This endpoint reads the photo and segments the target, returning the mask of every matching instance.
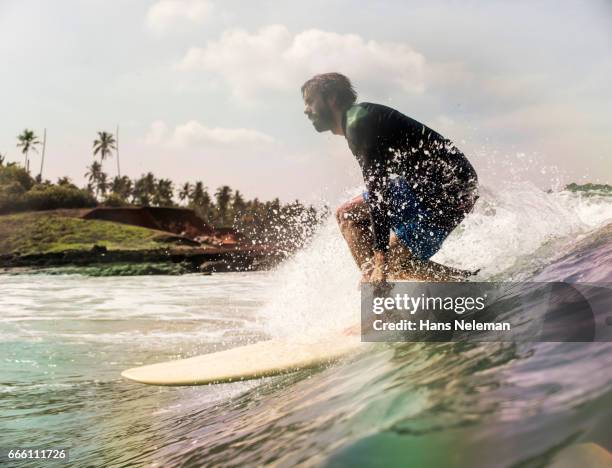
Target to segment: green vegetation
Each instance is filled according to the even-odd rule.
[[[126,176],[116,176],[110,184],[100,162],[94,161],[87,174],[89,181],[87,189],[79,189],[66,177],[59,178],[56,184],[46,181],[37,184],[24,169],[14,164],[6,165],[0,164],[0,214],[24,211],[95,207],[102,200],[102,205],[117,207],[133,204],[143,206],[176,207],[173,182],[168,179],[158,179],[150,172],[132,180]],[[328,211],[306,206],[297,201],[283,205],[278,198],[271,201],[262,202],[257,199],[246,200],[239,190],[234,190],[226,185],[219,187],[212,198],[203,182],[198,181],[193,184],[185,183],[177,193],[182,205],[192,209],[206,222],[218,228],[233,228],[257,243],[275,244],[279,248],[290,251],[300,247],[312,234],[321,220],[328,216]]]
[[[18,136],[17,147],[21,148],[22,152],[24,156],[24,167],[28,172],[30,163],[29,154],[31,150],[37,152],[37,146],[41,144],[38,138],[32,130],[26,129]]]
[[[272,244],[281,250],[292,251],[304,244],[319,224],[329,214],[327,208],[320,210],[302,204],[298,201],[282,205],[278,198],[271,201],[246,200],[239,190],[235,190],[226,185],[218,187],[212,197],[203,181],[187,182],[176,191],[173,181],[164,178],[158,179],[151,171],[134,179],[118,174],[111,180],[103,168],[104,160],[118,153],[117,141],[112,133],[101,131],[93,142],[93,161],[85,174],[87,186],[80,189],[66,177],[60,177],[55,184],[39,175],[35,180],[29,173],[29,155],[40,143],[33,131],[25,129],[18,137],[18,144],[25,158],[24,169],[15,163],[6,163],[4,155],[0,159],[0,215],[28,211],[94,207],[99,205],[115,207],[134,205],[140,206],[171,207],[181,206],[193,209],[204,221],[216,228],[233,228],[257,244]],[[105,230],[89,227],[81,233],[73,235],[68,242],[52,237],[63,233],[52,228],[44,235],[45,239],[34,239],[26,235],[19,248],[29,252],[28,239],[33,241],[37,251],[61,250],[65,248],[81,248],[101,242],[111,248],[115,245],[124,245],[125,239],[114,240],[110,228]],[[18,234],[0,241],[1,250],[6,251],[7,245],[15,244]],[[54,225],[58,223],[55,219],[48,222]],[[70,220],[63,224],[82,221]],[[180,204],[175,200],[175,190]],[[140,245],[140,240],[134,243]]]
[[[114,136],[107,132],[103,131],[98,133],[98,138],[94,141],[93,145],[94,153],[93,151],[94,157],[99,154],[102,162],[107,158],[111,156],[113,151],[116,151],[116,142]]]
[[[569,191],[576,192],[584,193],[586,195],[612,195],[612,186],[607,184],[594,184],[590,183],[582,184],[571,183],[564,188]]]
[[[102,171],[102,165],[98,161],[94,161],[91,166],[88,167],[85,176],[88,180],[87,191],[93,195],[95,191],[95,196],[99,197],[102,195],[106,195],[108,188],[107,174]]]
[[[96,200],[87,192],[76,188],[38,184],[26,193],[20,194],[13,194],[5,197],[0,193],[0,213],[20,211],[27,211],[50,210],[62,208],[79,208],[92,207],[96,206]]]
[[[69,182],[65,182],[54,185],[49,182],[41,183],[36,183],[25,169],[13,164],[5,166],[0,164],[0,214],[23,211],[48,210],[63,208],[77,208],[94,207],[97,203],[96,199],[88,192],[78,188]]]
[[[2,161],[0,164],[0,188],[9,185],[14,185],[19,190],[23,192],[30,190],[35,183],[27,171],[14,163],[10,163],[5,166]]]
[[[87,169],[85,176],[88,180],[87,190],[91,193],[95,191],[96,197],[106,196],[110,187],[108,180],[108,175],[103,170],[103,166],[104,160],[113,155],[113,152],[117,152],[116,141],[114,136],[111,133],[104,131],[98,132],[98,138],[93,141],[93,151],[94,161]],[[114,179],[121,179],[119,172],[119,164],[118,166],[118,176]],[[100,162],[95,160],[96,156],[100,156]]]
[[[0,216],[0,254],[17,253],[22,255],[40,253],[59,252],[69,250],[90,250],[94,245],[103,246],[110,250],[127,250],[158,249],[172,245],[154,240],[163,233],[157,231],[139,227],[110,222],[67,217],[55,212],[39,212],[37,213],[25,213]]]
[[[47,268],[43,268],[35,270],[27,270],[26,274],[43,274],[60,275],[77,274],[95,277],[118,276],[164,275],[180,275],[192,272],[192,268],[182,263],[156,263],[144,262],[142,263],[124,263],[100,264],[93,266],[71,266]]]

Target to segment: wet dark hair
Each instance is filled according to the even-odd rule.
[[[302,97],[307,92],[319,92],[325,98],[330,98],[335,96],[337,104],[341,109],[345,109],[351,106],[357,100],[357,94],[352,85],[348,77],[339,73],[332,72],[330,73],[318,74],[306,81],[301,87]]]

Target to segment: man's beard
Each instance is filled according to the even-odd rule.
[[[312,120],[313,125],[318,132],[322,132],[327,131],[332,129],[334,120],[332,110],[328,107],[324,107],[326,108],[320,110],[320,112],[316,114]]]

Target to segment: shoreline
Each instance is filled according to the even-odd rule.
[[[204,273],[235,271],[247,271],[271,268],[287,257],[287,253],[277,245],[257,244],[234,233],[218,232],[198,219],[192,210],[182,209],[134,209],[119,211],[111,209],[92,210],[85,213],[81,210],[30,212],[0,216],[0,273],[38,272],[45,269],[72,268],[89,268],[93,274],[107,274],[130,275]],[[111,216],[117,219],[102,219]]]
[[[262,270],[271,268],[287,257],[277,250],[263,246],[241,247],[169,248],[122,250],[108,250],[105,246],[95,245],[90,250],[69,249],[64,251],[24,254],[13,253],[0,255],[0,272],[4,274],[18,274],[26,272],[38,272],[42,270],[62,268],[86,268],[115,269],[118,274],[124,271],[131,275],[137,274],[140,269],[143,275],[152,274],[164,274],[165,270],[173,274],[202,273]]]

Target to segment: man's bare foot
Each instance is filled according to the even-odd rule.
[[[374,265],[372,259],[370,259],[362,264],[361,269],[360,267],[362,275],[358,283],[357,288],[358,289],[360,288],[362,284],[367,283],[370,281],[370,276],[373,270]]]
[[[352,336],[359,335],[361,332],[361,326],[360,324],[356,324],[352,326],[345,329],[342,333],[343,335],[348,336]]]

